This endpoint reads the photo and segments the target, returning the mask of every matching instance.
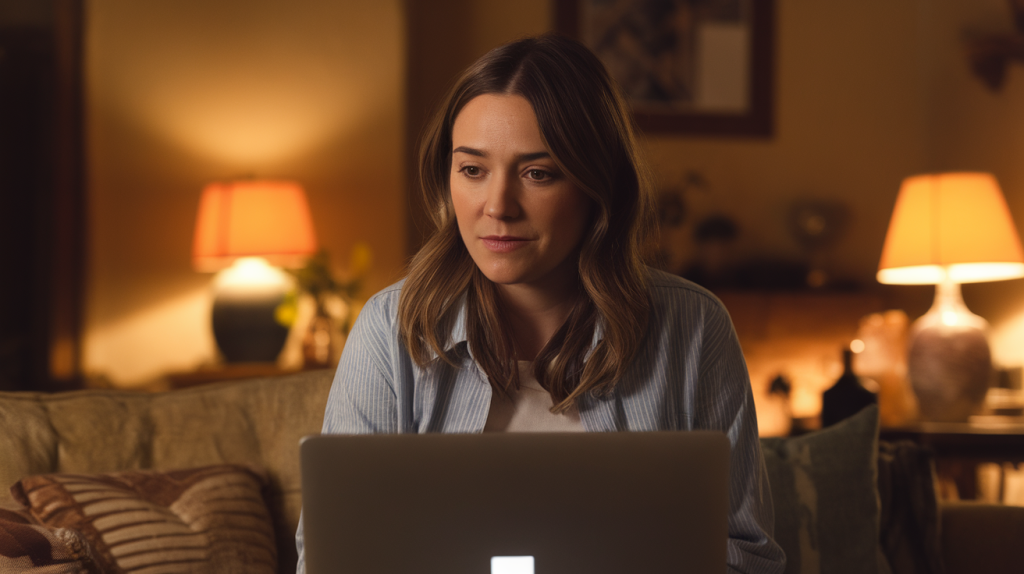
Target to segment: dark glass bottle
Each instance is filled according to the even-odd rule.
[[[852,351],[848,349],[843,349],[844,372],[833,386],[824,392],[822,403],[822,426],[826,427],[834,424],[855,414],[868,405],[877,404],[877,396],[862,386],[858,377],[852,369]]]

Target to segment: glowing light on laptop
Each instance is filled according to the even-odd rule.
[[[534,574],[534,556],[496,556],[491,558],[491,574]]]

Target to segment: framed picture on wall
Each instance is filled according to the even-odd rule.
[[[600,57],[632,106],[639,127],[649,133],[766,137],[773,135],[774,0],[556,0],[556,30],[579,39]]]

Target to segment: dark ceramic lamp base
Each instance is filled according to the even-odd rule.
[[[288,335],[288,329],[277,322],[274,313],[284,298],[279,295],[275,297],[250,300],[243,300],[228,298],[218,298],[214,303],[212,315],[212,323],[215,340],[226,362],[271,362],[276,361],[283,348]]]
[[[284,272],[267,264],[264,260],[257,258],[243,258],[230,268],[223,270],[214,281],[212,319],[213,334],[224,360],[229,363],[250,362],[275,362],[282,350],[288,337],[289,329],[277,322],[276,311],[291,286],[290,280]]]

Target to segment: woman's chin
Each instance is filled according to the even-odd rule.
[[[483,265],[477,262],[477,266],[486,278],[495,284],[504,285],[510,285],[530,282],[536,279],[536,266],[509,261],[495,261],[485,261]]]
[[[509,270],[487,270],[481,269],[485,277],[493,283],[501,285],[510,285],[523,283],[529,280],[525,273]]]

